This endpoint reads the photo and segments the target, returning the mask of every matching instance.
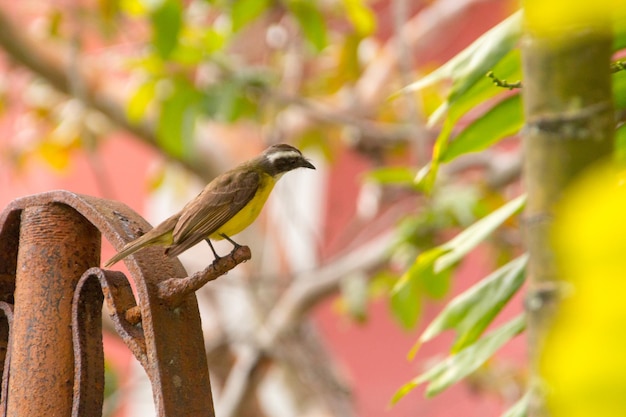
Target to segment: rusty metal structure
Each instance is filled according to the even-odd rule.
[[[104,236],[117,250],[152,227],[142,218],[122,203],[63,191],[55,191],[14,200],[0,215],[0,368],[2,375],[0,398],[0,416],[102,416],[104,382],[104,362],[101,315],[104,302],[120,336],[145,370],[151,382],[155,407],[159,416],[214,416],[208,368],[195,291],[207,282],[221,276],[241,262],[250,259],[250,249],[243,246],[189,277],[178,260],[166,258],[160,248],[146,248],[125,261],[130,274],[130,280],[122,272],[99,269],[101,240]]]

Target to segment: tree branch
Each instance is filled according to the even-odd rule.
[[[132,122],[128,117],[122,105],[99,88],[93,77],[87,76],[84,71],[72,69],[70,64],[52,55],[37,42],[25,35],[23,30],[18,29],[4,11],[0,7],[0,46],[13,61],[26,68],[42,78],[58,91],[69,96],[73,96],[73,90],[72,85],[80,85],[84,87],[81,96],[76,98],[84,101],[85,105],[98,111],[108,117],[110,121],[161,153],[167,153],[158,142],[153,124],[147,121]],[[165,154],[169,159],[176,162],[205,179],[214,177],[215,173],[211,168],[214,164],[208,163],[204,158],[185,158],[170,154]]]
[[[267,318],[264,325],[259,327],[257,333],[254,337],[255,343],[247,349],[239,359],[227,381],[218,408],[224,417],[235,417],[237,409],[236,405],[242,401],[253,379],[249,377],[257,370],[266,354],[273,351],[280,346],[280,341],[287,335],[293,332],[301,322],[302,317],[321,299],[337,290],[342,279],[355,271],[370,270],[382,264],[387,258],[387,252],[395,237],[395,231],[388,231],[374,239],[333,262],[317,270],[304,273],[295,278],[292,283],[279,299]]]

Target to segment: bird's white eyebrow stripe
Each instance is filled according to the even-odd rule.
[[[268,154],[267,157],[270,162],[270,163],[274,164],[277,160],[285,158],[299,158],[300,156],[299,152],[288,150],[290,151],[282,151],[274,153]]]

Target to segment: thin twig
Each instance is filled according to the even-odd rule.
[[[394,37],[396,44],[399,66],[400,78],[403,85],[409,85],[413,80],[413,73],[414,63],[412,57],[411,48],[408,42],[403,35],[403,29],[407,23],[408,8],[409,2],[406,0],[393,0],[394,30]],[[428,144],[425,126],[420,118],[422,111],[418,101],[413,93],[404,91],[403,95],[409,111],[409,123],[415,127],[417,131],[411,143],[413,151],[418,166],[423,166],[427,163],[428,157]]]
[[[518,80],[514,83],[510,83],[505,80],[502,80],[496,77],[493,71],[488,71],[486,75],[487,77],[491,78],[494,84],[495,85],[502,88],[506,88],[510,90],[517,89],[521,89],[522,87],[522,82]]]

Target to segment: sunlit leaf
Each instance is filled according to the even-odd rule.
[[[120,0],[120,8],[122,11],[130,16],[137,17],[147,14],[148,10],[146,6],[143,1],[139,0]]]
[[[237,0],[231,2],[232,7],[231,12],[232,32],[236,32],[258,17],[267,10],[271,3],[271,0]]]
[[[406,279],[405,285],[399,286],[395,286],[390,298],[390,307],[393,315],[405,329],[412,329],[416,324],[421,311],[422,299],[422,292],[417,280]]]
[[[392,304],[396,303],[399,308],[393,310],[399,312],[403,315],[398,317],[403,325],[416,323],[419,311],[413,311],[406,307],[402,308],[415,293],[421,293],[428,280],[447,279],[449,273],[449,269],[474,248],[506,220],[521,209],[525,202],[525,196],[520,196],[501,207],[473,224],[461,232],[455,237],[442,245],[421,253],[414,262],[398,281],[391,292]],[[447,285],[443,284],[429,284],[432,285]],[[416,316],[410,316],[413,312]]]
[[[444,309],[430,324],[419,337],[418,343],[424,343],[445,331],[451,329],[456,330],[456,339],[451,351],[456,352],[475,342],[500,311],[523,284],[525,277],[525,268],[528,258],[526,254],[503,266],[449,302]]]
[[[419,171],[414,180],[418,188],[427,194],[431,193],[435,183],[441,160],[441,155],[444,153],[447,146],[448,139],[452,132],[454,122],[449,118],[447,118],[437,138],[433,147],[433,153],[432,160]]]
[[[194,89],[186,83],[179,82],[171,95],[162,102],[156,130],[158,142],[168,154],[181,156],[188,152],[193,139],[193,134],[197,117],[199,112],[199,104],[202,96]]]
[[[440,299],[446,295],[450,288],[452,269],[449,269],[436,273],[420,275],[421,281],[425,294],[435,299]]]
[[[446,250],[439,247],[422,253],[418,256],[416,260],[397,282],[392,291],[391,298],[392,311],[396,317],[405,328],[410,329],[416,324],[419,316],[421,305],[421,299],[424,288],[424,281],[438,278],[433,271],[433,264]]]
[[[368,36],[374,32],[376,28],[376,17],[370,8],[369,9],[363,0],[343,0],[343,3],[346,10],[347,16],[357,34],[361,37]]]
[[[150,15],[153,28],[153,34],[152,43],[161,58],[167,59],[178,44],[178,38],[182,25],[182,7],[179,0],[165,0],[160,6],[152,11]]]
[[[426,395],[432,397],[476,370],[488,360],[501,347],[524,329],[525,325],[525,315],[520,315],[499,328],[494,330],[468,347],[440,362],[427,371],[413,379],[398,390],[391,400],[394,404],[417,386],[423,383],[428,383]]]
[[[153,101],[155,97],[156,82],[153,80],[148,80],[139,86],[132,95],[128,101],[126,111],[128,118],[132,121],[138,121],[143,118],[148,107]]]
[[[451,93],[451,99],[466,92],[515,46],[521,34],[522,12],[517,12],[487,32],[445,64],[425,77],[406,87],[402,91],[415,91],[446,78],[453,79],[453,89]]]
[[[314,48],[318,52],[322,50],[327,44],[327,33],[326,23],[324,17],[318,8],[319,3],[308,0],[293,0],[288,3],[289,9],[298,22],[304,36]]]
[[[488,360],[506,343],[525,329],[526,319],[523,314],[505,324],[499,328],[494,330],[474,343],[450,357],[437,369],[432,369],[425,374],[425,377],[429,382],[426,392],[427,397],[434,396],[453,384],[457,382],[476,370]]]
[[[367,179],[372,180],[381,184],[410,185],[412,186],[414,182],[415,172],[411,168],[405,167],[382,167],[369,172],[367,175]]]
[[[361,71],[358,55],[358,51],[359,45],[362,39],[360,36],[352,34],[346,36],[343,42],[339,58],[337,73],[333,78],[334,83],[333,87],[338,89],[344,86],[346,82],[352,82],[358,79]]]
[[[257,113],[257,104],[254,100],[253,95],[249,94],[249,90],[253,88],[248,79],[232,78],[215,84],[208,88],[204,93],[202,104],[202,109],[206,115],[216,120],[231,123],[243,117],[254,117]]]
[[[73,147],[71,144],[58,143],[53,140],[43,140],[36,148],[37,153],[49,166],[55,170],[60,171],[66,170],[70,163],[70,154]]]
[[[495,86],[492,79],[485,72],[484,76],[477,80],[475,84],[463,94],[448,98],[448,117],[455,123],[463,116],[475,108],[480,104],[503,93],[503,88]],[[500,80],[504,80],[516,82],[520,80],[522,76],[521,61],[521,54],[519,49],[513,49],[508,53],[489,70]],[[434,119],[427,122],[432,126]]]
[[[479,244],[490,234],[510,217],[521,210],[524,205],[527,197],[523,195],[512,200],[495,211],[486,216],[464,230],[451,240],[441,246],[441,248],[446,249],[446,253],[437,259],[434,264],[434,268],[435,274],[450,267],[456,263]]]
[[[476,119],[462,131],[450,142],[440,158],[442,162],[448,162],[461,155],[472,152],[477,152],[485,149],[502,139],[518,132],[523,125],[524,121],[520,95],[513,95],[502,100],[485,113]]]
[[[494,86],[492,81],[485,75],[463,94],[448,98],[429,118],[428,125],[431,126],[445,115],[443,125],[433,147],[433,154],[431,162],[416,180],[417,186],[426,193],[430,193],[434,185],[440,164],[447,151],[449,139],[455,125],[461,117],[481,103],[502,93],[502,89]],[[518,79],[521,75],[521,62],[519,50],[512,50],[493,68],[494,73],[501,79],[510,78]]]
[[[223,34],[211,28],[204,28],[202,31],[201,40],[201,44],[204,54],[210,54],[219,50],[224,46],[225,42],[225,38]]]

